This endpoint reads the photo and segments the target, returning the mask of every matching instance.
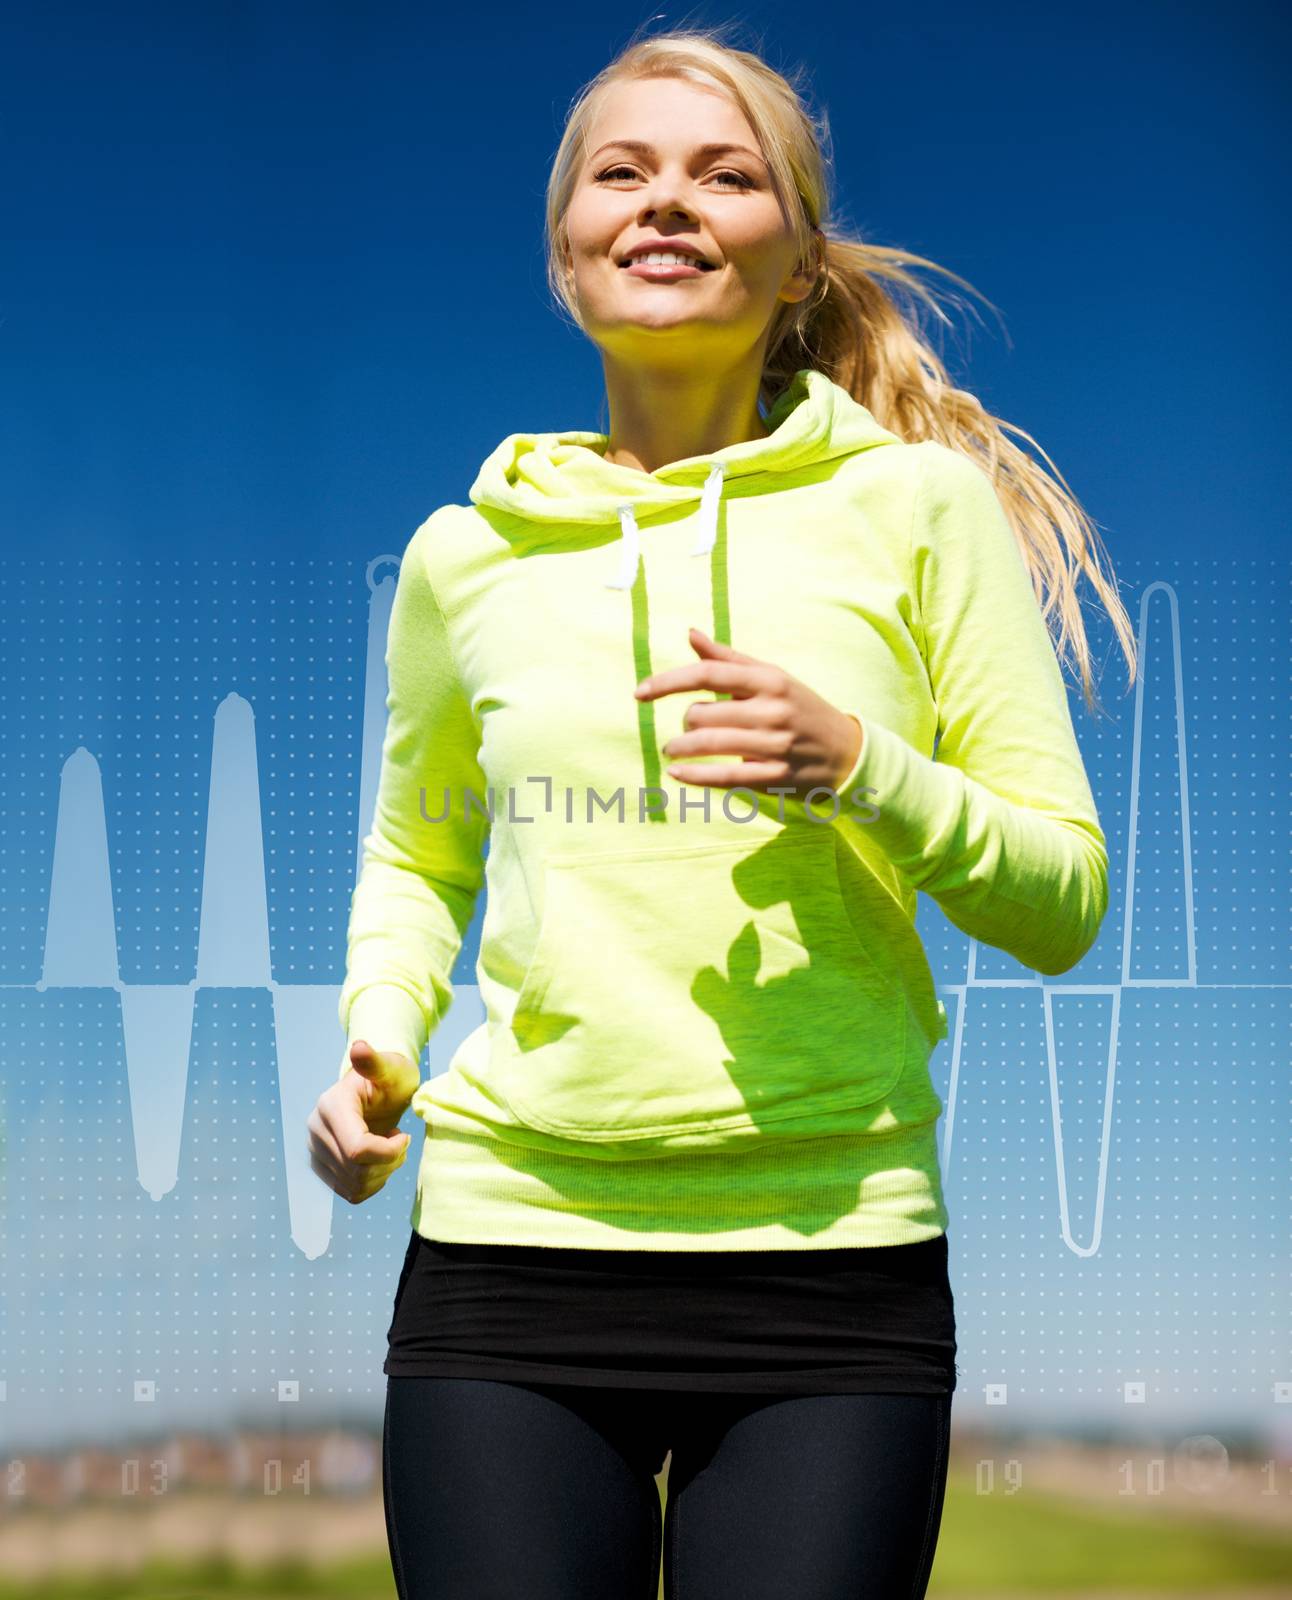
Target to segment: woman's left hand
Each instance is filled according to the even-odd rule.
[[[706,689],[733,695],[730,701],[697,702],[688,709],[683,724],[689,731],[664,745],[663,753],[676,759],[667,771],[682,781],[708,787],[788,790],[802,800],[815,788],[838,789],[859,758],[862,736],[859,720],[839,710],[780,667],[740,653],[692,628],[689,639],[700,659],[695,663],[653,674],[636,687],[639,702],[684,690]],[[712,753],[730,754],[741,758],[730,765],[708,764],[689,766],[675,758]]]

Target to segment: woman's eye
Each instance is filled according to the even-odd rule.
[[[741,188],[754,188],[753,180],[746,175],[733,170],[724,170],[715,174],[715,178],[731,181]],[[625,166],[618,166],[607,169],[595,174],[595,181],[603,181],[625,174],[630,178],[636,175],[633,169]]]

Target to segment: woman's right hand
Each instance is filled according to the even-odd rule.
[[[349,1047],[350,1070],[320,1096],[308,1120],[310,1164],[313,1171],[341,1197],[358,1205],[379,1191],[405,1160],[411,1136],[395,1131],[421,1080],[418,1066],[400,1053],[375,1051],[366,1041],[355,1039]]]

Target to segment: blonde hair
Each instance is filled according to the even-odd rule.
[[[1106,609],[1126,657],[1131,684],[1137,671],[1134,633],[1111,571],[1104,573],[1098,531],[1044,451],[1026,432],[990,414],[973,394],[954,387],[940,358],[924,338],[915,303],[906,311],[890,291],[892,287],[920,298],[945,326],[950,323],[935,294],[906,268],[911,265],[931,268],[978,295],[972,284],[925,258],[830,228],[828,120],[813,118],[798,87],[757,55],[724,42],[719,29],[683,29],[633,41],[580,91],[571,107],[551,169],[546,192],[547,279],[554,296],[581,328],[566,259],[568,244],[565,217],[586,149],[586,132],[609,87],[624,80],[657,77],[683,78],[723,92],[738,106],[756,134],[782,204],[790,216],[803,262],[816,258],[824,270],[813,293],[797,304],[780,302],[770,324],[759,398],[766,408],[802,366],[816,368],[846,390],[885,427],[907,442],[933,439],[967,456],[989,476],[1013,530],[1061,663],[1070,650],[1089,709],[1095,709],[1089,648],[1076,585],[1084,572]],[[1006,436],[1007,430],[1034,445],[1054,471],[1054,479]]]

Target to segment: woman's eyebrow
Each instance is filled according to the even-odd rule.
[[[758,152],[742,145],[726,142],[713,142],[696,147],[696,154],[703,156],[711,156],[732,153],[739,153],[751,156],[760,161],[764,160]],[[593,159],[603,151],[610,148],[620,148],[644,155],[654,154],[654,147],[646,141],[626,139],[608,141],[597,149],[589,159]]]

